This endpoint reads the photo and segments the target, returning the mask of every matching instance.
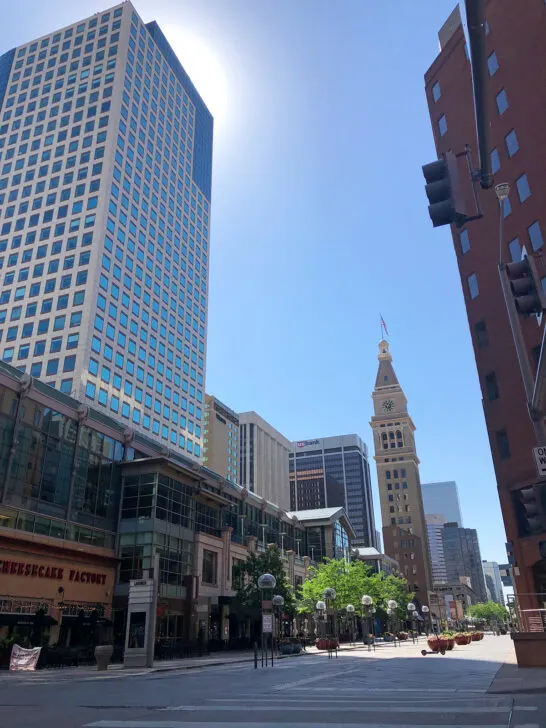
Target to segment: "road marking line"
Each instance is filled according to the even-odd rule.
[[[471,707],[442,705],[432,706],[390,706],[380,707],[376,705],[368,705],[362,704],[354,707],[336,706],[335,712],[376,712],[381,711],[387,713],[418,713],[443,714],[447,713],[460,714],[503,713],[510,713],[511,705],[501,706],[479,706]],[[309,712],[309,706],[264,705],[260,704],[250,706],[245,702],[241,702],[240,705],[223,703],[219,705],[189,705],[171,706],[164,708],[159,708],[160,711],[171,711],[192,712],[196,711],[207,712],[228,711],[235,712],[239,711],[252,712],[297,712],[302,711]],[[532,711],[537,711],[537,706],[521,706],[519,710]]]
[[[279,728],[279,723],[264,723],[252,721],[248,722],[223,722],[219,724],[215,722],[156,721],[138,721],[134,720],[118,721],[103,720],[84,725],[84,728],[220,728],[269,728]],[[366,728],[416,728],[416,724],[377,724],[361,723],[344,723],[344,728]],[[333,723],[299,722],[282,723],[282,728],[332,728]],[[443,724],[427,725],[426,728],[476,728],[476,724]],[[514,726],[514,728],[540,728],[539,724],[527,724],[525,725]],[[493,725],[483,726],[483,728],[506,728],[505,723]]]
[[[332,675],[327,673],[322,673],[318,675],[291,682],[273,686],[271,689],[277,691],[284,690],[292,686],[307,685],[311,683],[335,678],[344,676],[358,671],[357,666],[349,669],[337,672]],[[319,690],[321,688],[314,688]]]

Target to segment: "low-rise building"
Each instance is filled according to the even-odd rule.
[[[306,578],[309,563],[306,527],[273,504],[119,422],[0,361],[0,638],[13,635],[22,640],[34,632],[38,615],[42,637],[60,645],[82,644],[104,636],[122,646],[125,629],[129,581],[140,578],[159,560],[159,593],[156,638],[177,649],[196,639],[199,632],[212,644],[245,636],[246,625],[240,624],[230,608],[234,595],[233,568],[253,550],[262,550],[275,543],[282,551],[289,580],[295,588]]]
[[[365,562],[376,573],[383,572],[388,575],[393,575],[400,576],[400,566],[396,560],[372,547],[357,547],[352,552],[353,557]]]
[[[308,552],[312,560],[317,562],[327,558],[339,559],[344,558],[349,560],[351,541],[355,537],[355,533],[343,507],[336,508],[324,508],[289,512],[287,516],[296,520],[305,528]]]

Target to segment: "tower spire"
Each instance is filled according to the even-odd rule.
[[[389,343],[383,338],[379,343],[379,351],[378,355],[379,365],[375,385],[375,389],[400,385],[392,365],[392,356],[389,347]]]

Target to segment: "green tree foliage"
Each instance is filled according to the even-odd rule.
[[[348,604],[352,604],[360,612],[362,596],[368,595],[373,598],[374,605],[378,610],[386,610],[388,600],[394,599],[398,604],[398,613],[403,619],[407,614],[406,607],[413,595],[407,591],[407,582],[402,578],[391,575],[387,575],[383,572],[376,573],[361,561],[357,560],[348,563],[344,560],[327,559],[311,569],[313,575],[303,585],[301,589],[301,598],[299,609],[303,612],[313,612],[317,601],[322,599],[324,590],[329,587],[334,588],[337,594],[334,606],[339,610],[345,609]]]
[[[283,612],[291,615],[295,615],[295,598],[293,590],[287,579],[283,561],[280,551],[277,547],[271,547],[264,552],[256,553],[250,553],[246,561],[234,570],[235,583],[238,587],[236,594],[236,605],[240,610],[257,616],[261,611],[262,594],[258,587],[258,580],[260,576],[266,573],[272,574],[276,579],[276,587],[270,597],[274,594],[283,596],[284,600]]]
[[[502,622],[506,621],[509,616],[508,611],[502,606],[490,600],[489,602],[472,605],[467,609],[467,616],[473,619],[482,620],[489,622],[493,621]]]

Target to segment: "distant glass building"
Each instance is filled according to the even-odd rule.
[[[477,532],[475,529],[461,528],[455,523],[446,523],[442,530],[443,546],[447,579],[448,583],[460,583],[462,578],[469,578],[471,588],[477,595],[480,602],[487,602],[487,595],[481,556]]]
[[[447,583],[447,574],[445,560],[443,541],[443,528],[446,521],[444,515],[432,514],[426,514],[426,523],[433,579],[433,584]]]
[[[459,500],[457,485],[455,481],[424,483],[421,485],[422,491],[423,503],[425,514],[442,514],[445,518],[445,522],[452,522],[457,523],[459,527],[463,527],[462,517]]]
[[[344,507],[355,533],[352,545],[378,548],[374,517],[367,447],[356,434],[293,442],[289,460],[290,476],[290,506],[292,511],[298,511],[321,508]]]
[[[213,118],[155,22],[144,24],[129,1],[6,52],[0,59],[0,359],[64,392],[84,401],[158,441],[196,457],[200,456],[207,325],[210,212]]]
[[[498,563],[484,560],[482,563],[486,586],[491,596],[491,600],[503,606],[505,605],[500,568]]]

